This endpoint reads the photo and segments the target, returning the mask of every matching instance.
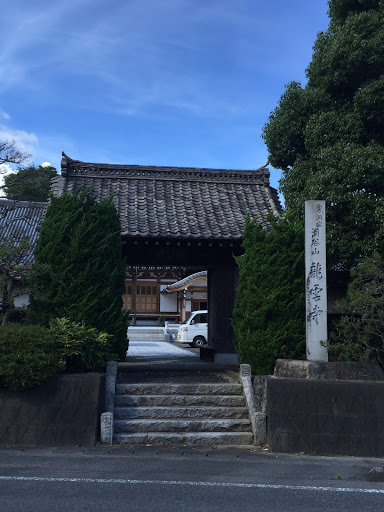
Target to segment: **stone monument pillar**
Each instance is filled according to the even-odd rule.
[[[307,360],[312,361],[328,361],[327,330],[327,295],[326,272],[326,232],[325,201],[319,200],[305,201],[305,261],[306,283],[306,348]]]

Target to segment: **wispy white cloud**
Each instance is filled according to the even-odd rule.
[[[158,164],[160,155],[169,160],[177,157],[173,149],[164,153],[165,144],[159,143],[150,156],[148,139],[152,126],[162,124],[169,140],[180,138],[180,154],[184,151],[187,160],[196,159],[199,152],[206,161],[200,165],[222,166],[223,155],[233,153],[240,162],[256,162],[255,167],[264,163],[265,148],[261,141],[258,147],[255,142],[269,113],[275,106],[286,82],[301,78],[303,45],[301,36],[307,29],[300,20],[303,10],[309,13],[313,5],[323,4],[325,13],[327,0],[311,2],[275,0],[166,0],[77,0],[69,3],[58,0],[12,0],[0,16],[0,93],[4,93],[2,103],[18,127],[26,127],[25,132],[10,129],[11,133],[35,135],[35,140],[23,139],[36,164],[48,161],[59,169],[61,150],[76,158],[92,161],[142,162],[144,158]],[[248,142],[258,152],[243,159]],[[9,122],[0,112],[0,125]],[[305,51],[310,57],[312,38]],[[198,152],[190,150],[193,144],[199,147]],[[216,138],[217,149],[213,151],[213,142]]]
[[[4,197],[4,193],[2,192],[2,188],[4,184],[4,177],[15,172],[15,170],[11,168],[8,164],[4,164],[0,165],[0,198],[2,198]]]
[[[35,134],[26,132],[21,130],[11,130],[5,126],[3,124],[0,128],[0,141],[14,141],[16,145],[23,153],[27,154],[31,154],[37,146],[38,140]],[[0,191],[4,183],[4,176],[15,172],[17,166],[13,164],[9,164],[5,163],[5,164],[0,165]],[[0,196],[2,195],[0,192]]]
[[[0,167],[0,173],[2,176],[5,175],[15,172],[15,170],[11,168],[11,166],[7,164],[1,164]]]
[[[23,130],[11,129],[3,125],[0,128],[0,140],[14,141],[17,146],[23,153],[32,154],[34,153],[38,144],[38,136],[34,133],[29,133]]]
[[[0,87],[4,90],[11,87],[19,87],[51,94],[53,81],[59,76],[69,81],[71,91],[76,90],[77,82],[81,83],[82,93],[72,95],[71,100],[86,108],[101,108],[93,103],[93,94],[86,95],[84,82],[89,80],[89,90],[101,91],[105,99],[104,110],[115,112],[118,104],[122,105],[120,114],[132,115],[157,105],[174,108],[201,116],[213,115],[224,111],[235,116],[241,109],[238,98],[228,98],[226,90],[234,77],[224,73],[230,61],[237,59],[237,66],[241,63],[242,48],[238,46],[244,32],[248,34],[262,24],[262,18],[254,19],[251,0],[212,0],[208,2],[197,2],[193,0],[168,0],[166,4],[157,0],[133,0],[126,2],[99,0],[81,0],[66,3],[58,0],[41,0],[32,4],[20,0],[7,13],[0,25],[0,32],[3,43],[0,53]],[[222,77],[221,83],[215,84],[214,77],[218,72]],[[216,62],[211,55],[218,53],[222,62]]]
[[[24,130],[14,129],[10,128],[5,125],[0,125],[0,140],[9,141],[14,141],[18,148],[24,153],[30,155],[30,157],[26,164],[35,163],[33,164],[45,166],[52,165],[60,171],[60,165],[61,153],[64,149],[69,155],[78,153],[77,147],[71,138],[65,135],[40,133],[28,132]],[[10,164],[5,164],[0,171],[0,173],[6,171],[6,173],[10,172],[16,169],[17,165]]]
[[[5,120],[10,120],[11,118],[11,116],[6,112],[2,109],[0,107],[0,117]]]

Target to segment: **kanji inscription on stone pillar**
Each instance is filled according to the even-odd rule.
[[[326,230],[325,201],[319,200],[305,201],[305,261],[306,283],[306,348],[307,360],[314,361],[328,361],[327,334],[327,295],[326,272]]]

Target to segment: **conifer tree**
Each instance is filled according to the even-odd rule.
[[[237,259],[239,267],[239,281],[232,323],[235,334],[235,345],[241,362],[251,364],[253,374],[273,374],[275,359],[280,358],[305,358],[305,309],[304,286],[304,229],[301,224],[293,221],[289,213],[284,219],[278,219],[270,216],[271,229],[267,230],[254,220],[247,219],[244,235],[243,245],[245,250],[244,254]]]
[[[89,327],[93,327],[113,335],[113,352],[123,359],[127,349],[127,316],[122,311],[122,297],[125,274],[125,266],[122,254],[122,243],[120,233],[120,222],[113,200],[109,198],[99,202],[86,191],[81,191],[73,194],[65,194],[58,198],[52,197],[44,219],[36,246],[35,257],[37,263],[49,266],[49,271],[41,276],[36,286],[37,290],[36,296],[32,298],[31,313],[31,320],[48,325],[50,318],[65,317],[76,322],[83,322]]]

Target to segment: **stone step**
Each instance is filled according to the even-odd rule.
[[[153,419],[162,419],[181,418],[185,419],[196,418],[204,418],[217,419],[221,418],[230,419],[248,419],[248,409],[245,407],[116,407],[114,414],[115,419],[136,419],[140,418]]]
[[[165,338],[164,333],[160,333],[162,334],[129,334],[128,337],[129,341],[138,343],[143,342],[143,343],[150,342],[164,342]]]
[[[132,340],[136,339],[139,340],[143,338],[144,337],[153,337],[162,338],[164,341],[164,328],[160,327],[141,327],[133,328],[135,327],[131,328],[128,328],[128,330],[127,334],[129,339]]]
[[[160,421],[156,419],[137,419],[133,420],[114,420],[114,432],[128,434],[128,433],[163,432],[171,433],[190,432],[246,432],[251,430],[250,420],[242,419],[179,419],[171,420],[165,419]]]
[[[155,384],[151,383],[137,384],[126,384],[122,383],[116,385],[116,395],[155,395],[159,394],[164,395],[242,395],[242,388],[241,384],[233,383],[209,383],[187,384],[171,384],[161,383]]]
[[[118,434],[114,435],[114,443],[119,444],[151,444],[178,445],[180,444],[189,446],[193,445],[200,446],[225,445],[251,445],[253,441],[253,436],[251,432],[203,432],[173,433],[151,432],[146,433],[124,434]]]
[[[146,333],[150,333],[148,332],[154,333],[161,332],[163,333],[165,329],[163,328],[165,327],[154,326],[152,327],[129,327],[127,332],[129,333],[127,334]]]
[[[162,329],[158,330],[143,330],[131,331],[129,330],[127,334],[129,338],[133,337],[133,336],[137,337],[142,336],[149,336],[147,335],[156,336],[160,336],[160,335],[164,336],[164,330]]]
[[[115,406],[120,407],[127,407],[131,406],[144,407],[151,407],[155,406],[164,407],[173,407],[181,406],[188,407],[192,406],[243,407],[245,404],[243,396],[237,395],[203,395],[199,396],[193,395],[162,395],[115,395]]]

